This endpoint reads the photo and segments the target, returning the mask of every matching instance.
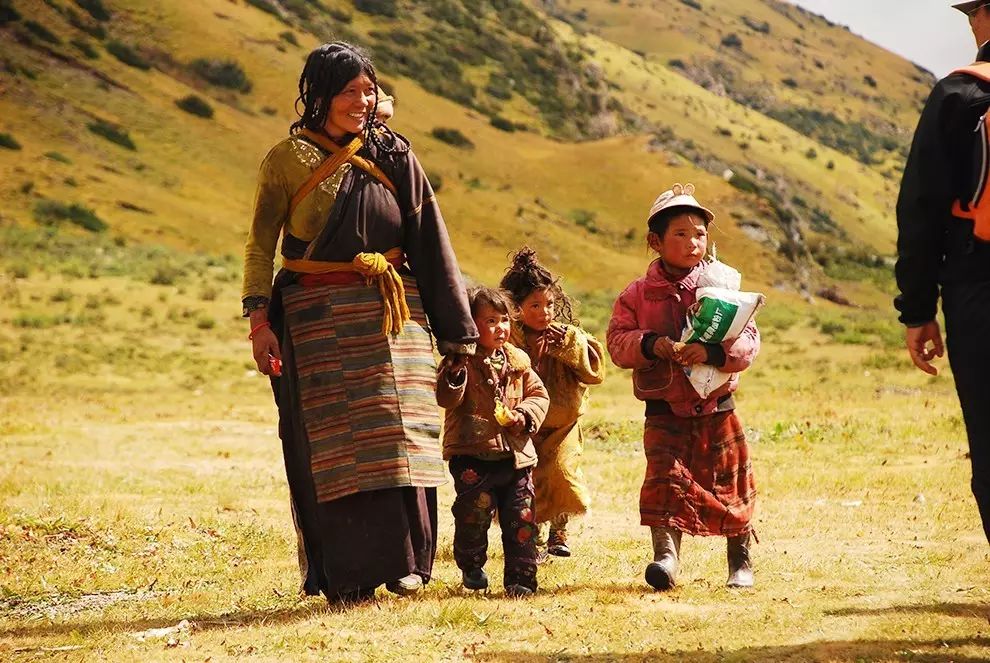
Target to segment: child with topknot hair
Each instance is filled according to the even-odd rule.
[[[536,252],[527,246],[515,253],[500,284],[501,288],[509,293],[516,309],[511,338],[512,343],[527,352],[537,373],[550,393],[550,407],[542,426],[533,437],[539,461],[533,473],[536,496],[535,511],[540,527],[541,560],[546,553],[562,557],[570,557],[567,528],[570,518],[588,512],[590,497],[580,465],[583,448],[583,437],[579,421],[586,409],[588,387],[604,380],[603,346],[594,336],[584,331],[573,318],[571,302],[560,286],[558,278],[539,262]]]

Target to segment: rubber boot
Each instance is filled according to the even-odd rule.
[[[654,562],[648,565],[645,574],[646,581],[655,589],[661,591],[669,590],[675,586],[679,563],[679,553],[682,535],[681,531],[673,528],[665,527],[651,527],[651,531],[654,553]]]
[[[750,533],[727,538],[727,546],[728,578],[725,586],[732,588],[747,588],[754,586],[754,577],[752,568],[749,548],[750,544]]]

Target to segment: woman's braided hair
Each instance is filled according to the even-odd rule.
[[[512,255],[510,265],[500,283],[500,287],[510,293],[516,307],[520,307],[525,299],[536,290],[547,290],[554,297],[554,319],[569,324],[578,324],[573,314],[572,301],[564,292],[557,278],[539,262],[536,251],[528,246],[524,246]]]
[[[323,132],[332,99],[341,92],[350,81],[362,74],[366,74],[378,90],[378,80],[374,66],[370,59],[360,48],[343,41],[336,41],[318,46],[308,56],[299,80],[299,94],[294,105],[299,119],[290,126],[290,134],[294,134],[303,128],[318,132]],[[365,144],[373,143],[384,153],[397,153],[407,151],[408,147],[403,147],[392,132],[377,122],[378,100],[377,95],[365,131]]]

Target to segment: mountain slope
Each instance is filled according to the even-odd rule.
[[[812,107],[902,141],[910,131],[912,111],[926,83],[910,79],[913,66],[815,17],[775,2],[732,0],[718,12],[679,1],[629,4],[584,2],[524,3],[515,0],[420,2],[317,0],[148,3],[137,0],[0,0],[0,61],[6,72],[0,96],[0,129],[22,148],[0,150],[1,218],[24,225],[46,220],[38,207],[60,202],[89,208],[125,241],[170,245],[185,251],[238,255],[250,215],[256,164],[290,124],[298,72],[307,51],[332,33],[368,45],[399,100],[394,127],[409,136],[436,185],[463,267],[472,277],[492,282],[501,274],[508,252],[527,240],[580,292],[612,293],[641,269],[647,258],[643,241],[646,209],[663,186],[691,180],[720,214],[713,234],[725,258],[741,268],[754,286],[817,291],[838,280],[861,303],[880,303],[889,289],[880,257],[892,252],[896,163],[901,147],[877,151],[864,164],[855,150],[834,149],[770,111],[804,109],[806,85],[827,88]],[[807,57],[828,58],[829,67],[854,72],[847,60],[862,52],[884,64],[874,73],[878,91],[891,89],[890,116],[864,99],[842,100],[841,87],[815,68],[797,88],[775,83],[796,37],[813,30],[817,38]],[[715,85],[699,85],[694,79],[719,56],[775,101],[768,109]],[[755,30],[726,58],[718,38],[742,16],[769,24],[769,34]],[[181,110],[175,103],[194,94],[214,111],[209,119]],[[458,129],[473,146],[457,147],[435,137],[434,128]],[[454,87],[436,85],[446,68]]]

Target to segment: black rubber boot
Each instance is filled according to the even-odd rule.
[[[726,586],[730,588],[747,588],[754,586],[754,577],[752,568],[749,548],[751,535],[747,533],[742,535],[727,538],[727,547],[728,577]]]
[[[665,527],[651,527],[651,531],[654,553],[654,561],[648,565],[645,574],[646,581],[655,589],[661,591],[669,590],[675,586],[679,563],[679,552],[682,535],[681,531],[673,528]]]

